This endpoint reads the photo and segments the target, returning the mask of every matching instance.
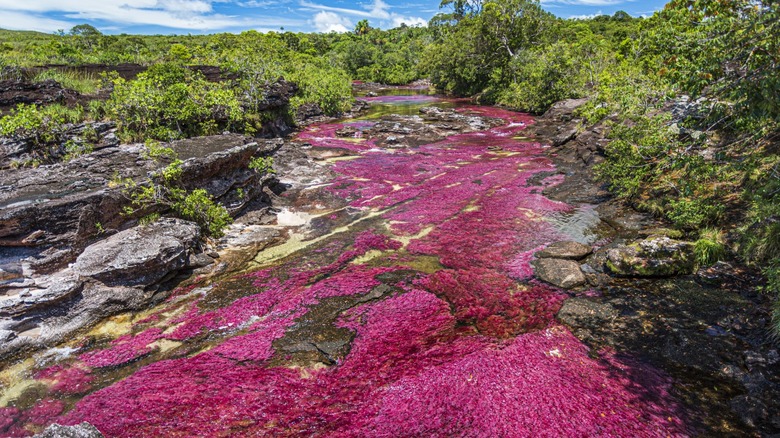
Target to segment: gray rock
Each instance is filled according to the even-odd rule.
[[[187,266],[189,252],[197,245],[200,229],[197,224],[177,219],[164,218],[154,223],[133,228],[116,234],[85,249],[73,266],[73,271],[82,276],[92,278],[112,286],[148,286],[158,281],[170,273]]]
[[[692,274],[696,265],[693,250],[693,244],[689,242],[674,240],[667,237],[652,237],[632,244],[610,249],[607,253],[606,266],[610,272],[619,276],[636,277],[657,277]]]
[[[533,264],[535,268],[535,274],[537,278],[561,288],[567,289],[577,287],[585,284],[587,280],[580,268],[578,263],[570,260],[554,259],[543,258],[534,261]]]
[[[53,424],[39,434],[35,434],[33,438],[103,438],[104,436],[99,430],[92,425],[86,422],[85,422],[72,426],[65,426],[57,424]]]
[[[556,242],[548,246],[543,250],[536,253],[536,257],[541,258],[551,258],[575,260],[580,260],[582,259],[592,252],[592,247],[573,241],[562,241],[560,242]]]
[[[599,326],[619,316],[619,312],[611,304],[598,302],[587,298],[570,298],[565,301],[562,306],[557,315],[558,319],[563,323],[570,327],[590,327],[595,325]]]
[[[770,416],[766,405],[759,399],[746,395],[742,395],[736,397],[731,400],[730,405],[732,409],[740,418],[744,423],[754,428],[758,422],[766,419]]]

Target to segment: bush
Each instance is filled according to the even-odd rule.
[[[306,103],[317,103],[326,115],[338,115],[350,109],[353,101],[351,82],[346,73],[338,69],[317,64],[305,56],[296,63],[288,74],[288,79],[297,84],[299,88],[298,94],[291,99],[291,105],[294,110]]]
[[[705,266],[711,265],[725,257],[726,251],[723,234],[720,230],[712,228],[706,228],[700,231],[699,238],[694,244],[694,253],[698,264]]]
[[[119,78],[113,80],[114,90],[107,104],[107,114],[117,122],[121,134],[127,141],[136,141],[146,138],[166,140],[214,134],[224,129],[240,127],[243,119],[243,114],[239,100],[227,84],[207,82],[201,75],[176,64],[157,64],[140,74],[137,79],[129,82]]]
[[[176,216],[197,223],[201,228],[201,232],[204,236],[221,237],[224,233],[224,229],[233,221],[226,208],[213,200],[205,189],[196,189],[190,192],[181,187],[180,180],[182,173],[182,161],[175,158],[175,152],[169,148],[160,146],[157,141],[147,141],[147,157],[155,160],[166,159],[174,159],[170,164],[155,174],[147,184],[138,185],[132,180],[120,181],[124,186],[124,194],[129,198],[131,206],[125,208],[125,215],[131,215],[144,211],[161,207],[173,211]],[[158,213],[153,213],[142,218],[142,222],[150,222],[160,217]]]
[[[59,105],[51,105],[43,107],[32,105],[20,104],[9,114],[0,118],[0,136],[9,137],[21,141],[27,142],[30,146],[34,161],[41,162],[51,161],[60,154],[60,147],[64,146],[65,136],[69,123],[79,123],[85,119],[84,111],[79,107],[72,109]]]
[[[558,101],[582,96],[584,88],[584,77],[567,43],[557,43],[538,50],[529,50],[523,52],[512,60],[511,67],[519,81],[511,83],[505,91],[499,93],[498,104],[536,113],[543,113]]]

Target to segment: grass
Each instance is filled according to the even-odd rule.
[[[83,94],[94,94],[100,89],[101,81],[93,74],[87,74],[69,70],[64,70],[50,69],[37,74],[33,79],[34,82],[42,82],[51,79],[56,81],[65,88],[71,89]]]

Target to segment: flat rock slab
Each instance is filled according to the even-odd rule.
[[[534,261],[535,273],[536,277],[546,282],[561,288],[567,289],[577,287],[583,285],[587,282],[585,275],[581,271],[579,263],[570,260],[543,258]]]
[[[629,277],[660,277],[676,275],[685,275],[694,273],[696,263],[692,243],[683,241],[674,240],[667,237],[652,237],[635,243],[611,249],[607,252],[606,266],[614,275]]]
[[[592,247],[573,241],[562,241],[560,242],[556,242],[550,245],[543,250],[536,253],[536,257],[541,258],[550,258],[574,260],[581,260],[592,252]]]
[[[93,278],[111,286],[148,286],[160,280],[169,273],[187,266],[189,251],[196,246],[200,231],[199,226],[191,222],[175,219],[163,219],[154,223],[123,231],[88,247],[77,259],[72,269],[79,275]]]

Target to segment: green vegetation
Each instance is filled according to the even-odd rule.
[[[204,236],[215,237],[221,237],[224,233],[224,229],[232,223],[232,218],[224,206],[214,201],[207,191],[200,189],[189,191],[182,187],[181,181],[182,173],[182,161],[176,158],[175,152],[169,148],[164,148],[153,140],[146,143],[149,155],[158,159],[173,159],[173,161],[154,175],[151,181],[145,184],[136,184],[131,178],[121,182],[124,188],[124,193],[130,201],[130,205],[126,207],[124,213],[128,216],[146,212],[151,212],[142,217],[141,223],[152,223],[160,217],[160,209],[171,210],[175,216],[195,222],[199,225]]]

